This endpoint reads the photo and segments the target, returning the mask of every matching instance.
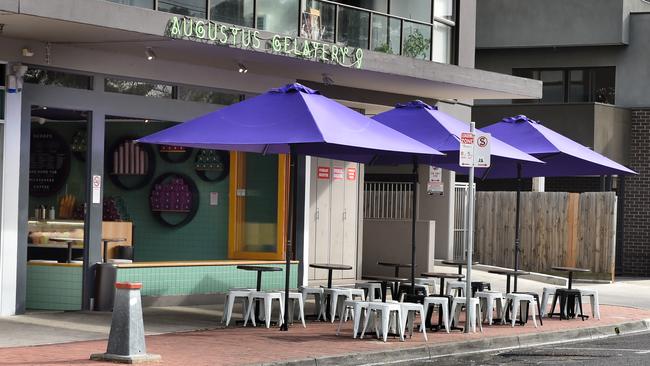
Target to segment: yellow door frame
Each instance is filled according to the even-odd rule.
[[[270,260],[283,260],[285,257],[285,244],[287,237],[286,223],[288,219],[287,209],[288,205],[289,177],[289,160],[288,155],[282,154],[278,156],[278,164],[277,221],[276,252],[253,252],[244,250],[245,246],[243,232],[244,228],[245,208],[245,198],[238,195],[238,190],[246,190],[246,166],[245,153],[241,152],[230,152],[229,204],[228,249],[228,259]]]

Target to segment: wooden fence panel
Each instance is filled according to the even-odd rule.
[[[616,197],[614,192],[597,192],[580,194],[561,192],[521,192],[521,245],[520,268],[529,271],[551,273],[550,267],[559,265],[583,267],[591,269],[595,278],[613,279],[616,230]],[[514,246],[516,199],[516,192],[476,192],[475,258],[482,263],[510,268],[514,266]]]

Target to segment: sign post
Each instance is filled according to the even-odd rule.
[[[475,134],[475,122],[470,122],[470,133],[461,133],[461,139],[459,159],[460,166],[469,167],[468,208],[466,212],[465,222],[467,222],[465,236],[467,265],[465,294],[467,301],[467,318],[465,325],[464,332],[469,334],[470,325],[469,318],[469,313],[471,308],[469,303],[472,293],[471,278],[473,247],[474,213],[475,209],[474,204],[475,189],[474,180],[475,167],[486,168],[490,167],[490,134],[479,132]]]

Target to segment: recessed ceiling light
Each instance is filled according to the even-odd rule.
[[[150,61],[156,59],[157,56],[151,47],[147,47],[145,51],[145,55],[147,59],[148,60]]]

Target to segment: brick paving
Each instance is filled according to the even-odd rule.
[[[386,343],[373,339],[351,339],[351,321],[344,325],[341,336],[337,337],[335,333],[338,323],[308,322],[306,330],[295,323],[288,332],[281,332],[276,328],[268,329],[236,326],[225,329],[221,328],[209,330],[148,336],[146,340],[149,353],[161,354],[163,365],[246,365],[277,361],[302,359],[323,356],[331,356],[362,352],[382,351],[421,346],[425,344],[423,337],[419,333],[402,343],[395,337]],[[650,319],[650,311],[631,308],[601,305],[602,320],[589,319],[585,321],[573,320],[544,319],[544,326],[535,329],[530,321],[526,326],[484,326],[484,332],[466,335],[458,331],[447,334],[443,332],[429,332],[429,343],[456,342],[484,337],[498,337],[539,332],[550,332],[623,323],[636,320]],[[51,345],[26,347],[4,348],[0,349],[0,365],[99,365],[104,363],[87,360],[91,353],[100,353],[106,350],[107,341],[86,341]]]

